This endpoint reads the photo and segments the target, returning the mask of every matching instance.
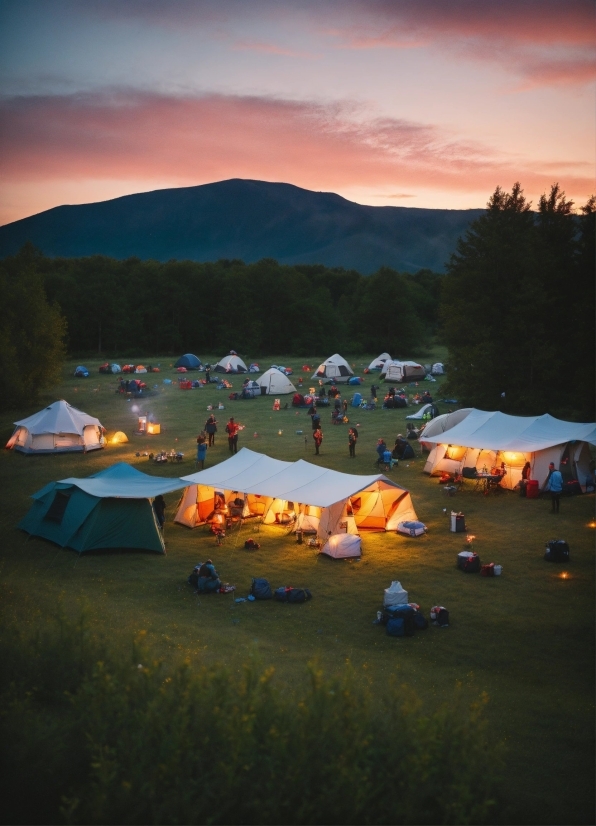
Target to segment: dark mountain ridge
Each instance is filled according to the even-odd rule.
[[[224,259],[240,259],[248,263],[265,258],[273,258],[284,264],[306,263],[354,269],[368,275],[383,266],[411,272],[424,268],[442,271],[459,238],[483,210],[440,210],[390,206],[382,207],[365,206],[347,200],[336,194],[310,191],[290,184],[238,179],[233,179],[210,184],[140,193],[97,203],[57,207],[0,227],[0,257],[14,254],[29,240],[46,255],[60,257],[78,257],[98,254],[121,259],[132,257],[162,261],[188,259],[201,262]]]

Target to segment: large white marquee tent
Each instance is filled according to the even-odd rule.
[[[103,428],[99,420],[73,407],[64,400],[59,400],[33,415],[14,423],[16,429],[6,445],[6,449],[13,449],[27,454],[71,452],[86,452],[104,447]]]
[[[383,475],[361,476],[341,473],[300,460],[294,463],[283,462],[244,448],[237,454],[213,468],[181,478],[190,485],[185,491],[175,518],[177,522],[192,527],[204,524],[215,510],[215,500],[218,493],[222,493],[226,503],[236,503],[241,500],[242,516],[261,516],[265,524],[284,523],[286,517],[295,518],[294,530],[313,530],[324,543],[332,536],[340,534],[357,534],[363,530],[378,531],[395,530],[398,522],[417,519],[409,492]]]
[[[577,479],[583,487],[589,473],[591,454],[589,445],[596,445],[596,423],[576,423],[559,420],[547,414],[530,417],[518,417],[502,413],[471,409],[463,420],[445,432],[430,436],[424,431],[423,439],[432,449],[425,466],[425,471],[430,474],[442,472],[460,472],[465,468],[475,468],[479,471],[504,463],[507,473],[501,485],[512,490],[519,482],[523,466],[528,460],[531,465],[531,477],[543,485],[548,475],[548,466],[551,461],[561,470],[565,479]]]

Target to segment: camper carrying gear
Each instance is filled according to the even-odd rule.
[[[397,605],[408,604],[408,593],[402,587],[400,581],[393,581],[389,587],[384,590],[384,601],[383,603],[385,607]]]
[[[481,565],[479,555],[470,551],[463,551],[458,554],[457,561],[457,567],[461,570],[467,573],[474,573],[480,571]]]
[[[570,554],[568,545],[566,541],[561,539],[548,541],[547,543],[544,558],[547,561],[559,563],[568,562]]]
[[[250,593],[257,600],[267,600],[272,598],[272,591],[269,582],[264,578],[253,578]]]

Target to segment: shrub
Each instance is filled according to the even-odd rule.
[[[393,686],[382,699],[357,686],[349,671],[337,678],[327,678],[312,664],[308,689],[291,695],[274,687],[273,674],[249,659],[239,677],[221,666],[192,668],[188,663],[173,667],[152,659],[140,636],[132,645],[132,657],[106,645],[92,634],[84,619],[75,623],[59,618],[42,633],[27,636],[14,629],[5,632],[2,641],[1,707],[5,822],[148,823],[485,823],[495,804],[498,760],[481,716],[485,698],[465,709],[461,701],[427,712],[405,687]]]

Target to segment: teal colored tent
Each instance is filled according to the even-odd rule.
[[[68,547],[80,553],[93,550],[115,548],[139,549],[165,553],[165,547],[152,505],[152,499],[158,495],[185,488],[186,484],[179,479],[167,479],[149,476],[124,463],[118,464],[83,479],[70,478],[49,484],[32,496],[34,503],[18,527],[32,535],[52,541],[62,547]]]

